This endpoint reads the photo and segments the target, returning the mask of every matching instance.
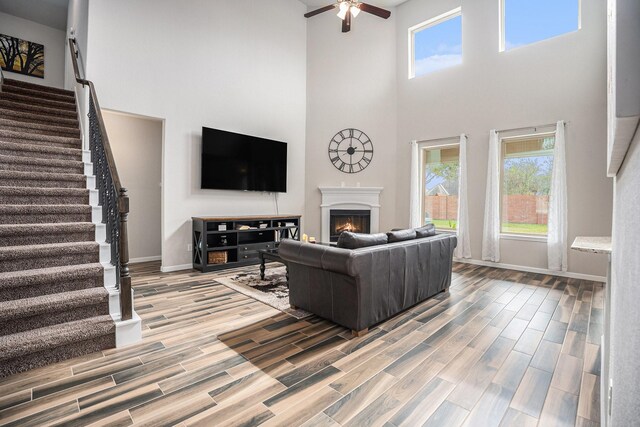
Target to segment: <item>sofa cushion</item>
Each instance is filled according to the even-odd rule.
[[[411,240],[415,239],[417,234],[415,229],[405,229],[403,230],[399,230],[391,231],[387,233],[388,242],[390,243]]]
[[[345,231],[340,234],[337,244],[337,248],[354,249],[371,246],[386,244],[388,240],[386,234],[382,233],[373,234],[357,233]]]
[[[422,238],[436,235],[436,231],[435,226],[433,223],[429,223],[422,227],[416,228],[415,229],[417,236],[415,237],[419,238]]]

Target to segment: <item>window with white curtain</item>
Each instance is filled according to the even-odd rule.
[[[423,147],[421,151],[421,163],[420,170],[422,194],[421,203],[421,208],[423,223],[433,223],[440,230],[455,230],[457,226],[459,183],[459,171],[460,147],[458,143],[444,145]]]
[[[462,63],[462,15],[461,8],[457,8],[409,28],[409,79]]]
[[[546,236],[548,231],[549,196],[551,185],[555,139],[554,132],[524,136],[506,137],[501,139],[501,233],[523,235]]]
[[[580,0],[499,0],[501,8],[500,33],[500,51],[509,50],[578,30],[580,26]]]

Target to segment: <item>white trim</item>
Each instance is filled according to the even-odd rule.
[[[141,323],[141,319],[135,311],[132,311],[132,318],[124,321],[120,319],[120,313],[111,315],[116,327],[116,348],[119,348],[140,342],[142,340]]]
[[[514,240],[534,242],[543,243],[547,243],[547,236],[530,235],[520,234],[500,233],[500,239],[507,240]]]
[[[155,261],[160,261],[161,259],[161,255],[157,255],[159,256],[153,256],[143,257],[133,258],[129,260],[129,264],[133,264],[146,262]]]
[[[547,269],[501,263],[496,263],[471,259],[461,259],[453,257],[455,262],[464,263],[482,266],[493,267],[503,269],[513,270],[541,274],[585,280],[601,282],[606,282],[606,277],[579,273],[552,271]]]
[[[460,6],[456,8],[435,17],[422,22],[409,28],[408,29],[409,64],[408,69],[408,78],[411,79],[415,78],[415,33],[442,23],[448,20],[462,15],[461,7]]]
[[[189,270],[193,268],[193,264],[183,264],[181,265],[177,265],[165,267],[166,266],[161,266],[161,272],[164,273],[168,273],[172,272],[185,270]]]

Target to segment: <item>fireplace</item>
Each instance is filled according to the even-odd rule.
[[[330,241],[335,242],[337,241],[341,232],[348,231],[359,233],[370,233],[371,227],[371,210],[352,210],[342,209],[336,210],[332,209],[330,212]]]

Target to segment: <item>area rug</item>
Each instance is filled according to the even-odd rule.
[[[216,278],[216,281],[228,287],[254,299],[264,303],[296,318],[301,319],[311,315],[309,312],[299,309],[291,309],[289,302],[289,291],[286,281],[286,268],[282,266],[277,267],[267,264],[265,275],[265,280],[261,280],[259,271],[257,267],[255,272],[247,272],[237,273],[228,276]]]

